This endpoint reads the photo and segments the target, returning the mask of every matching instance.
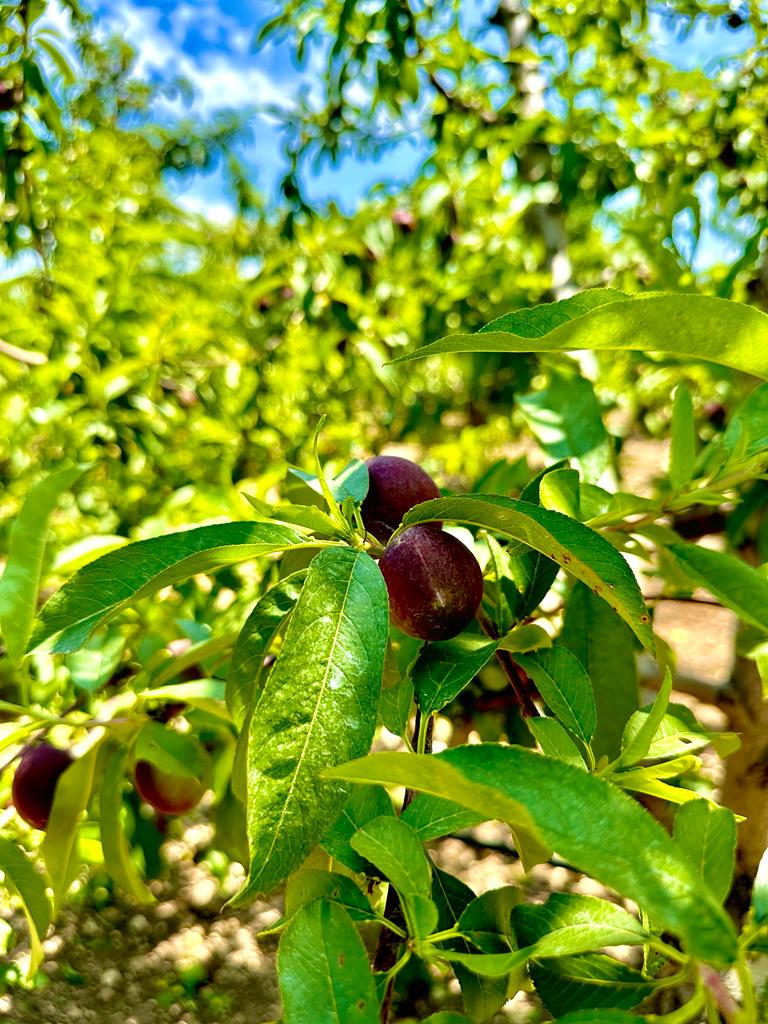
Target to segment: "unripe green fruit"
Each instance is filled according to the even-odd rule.
[[[389,544],[378,563],[388,589],[391,622],[398,628],[413,637],[427,640],[445,640],[457,635],[471,622],[482,600],[483,580],[481,569],[472,552],[460,541],[449,534],[424,524],[407,528]]]
[[[17,812],[27,823],[38,829],[46,829],[59,777],[72,762],[72,756],[66,751],[55,747],[47,743],[42,743],[25,750],[14,776],[12,786],[12,799]]]
[[[367,530],[382,543],[386,543],[400,524],[405,514],[414,506],[428,500],[441,497],[440,491],[430,476],[417,465],[409,460],[394,456],[376,456],[366,461],[369,473],[369,491],[361,506],[362,519]]]
[[[195,807],[199,802],[206,788],[204,781],[196,777],[173,774],[146,760],[140,760],[135,763],[134,778],[136,789],[143,800],[162,813],[172,815],[184,813]]]

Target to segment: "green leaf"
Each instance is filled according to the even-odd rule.
[[[666,760],[686,754],[692,754],[703,749],[711,744],[722,759],[739,748],[740,742],[737,734],[724,732],[711,732],[704,730],[688,707],[678,704],[670,704],[667,712],[661,722],[645,758],[646,761]]]
[[[768,377],[768,316],[754,308],[706,295],[650,293],[630,296],[608,289],[587,291],[565,300],[502,316],[472,335],[451,335],[394,361],[401,362],[438,354],[457,352],[536,352],[581,350],[608,351],[615,350],[662,351],[683,357],[709,360],[762,377]]]
[[[271,521],[275,520],[283,523],[301,527],[319,535],[343,538],[345,534],[331,517],[321,509],[313,505],[307,505],[288,503],[280,503],[276,505],[271,505],[241,491],[246,499],[261,519]]]
[[[473,1024],[468,1018],[458,1013],[450,1011],[440,1011],[424,1019],[423,1024]]]
[[[551,851],[541,840],[531,810],[514,797],[501,794],[493,784],[478,783],[440,756],[382,752],[327,770],[324,774],[328,777],[363,783],[377,782],[386,785],[404,785],[462,806],[483,816],[483,820],[504,820],[513,830],[527,836],[542,861],[546,859]],[[488,749],[489,745],[484,743],[482,750]]]
[[[106,869],[118,884],[140,903],[151,904],[155,899],[142,878],[133,859],[125,834],[121,816],[123,805],[123,788],[128,756],[126,748],[119,748],[110,757],[101,783],[99,799],[100,836]]]
[[[290,880],[285,891],[285,912],[287,918],[293,917],[302,907],[317,899],[322,899],[341,905],[353,920],[365,921],[377,919],[369,901],[352,879],[339,873],[309,869],[298,871]]]
[[[572,518],[582,519],[580,508],[580,480],[578,471],[571,469],[563,468],[547,474],[542,480],[540,486],[540,502],[542,506],[562,513]]]
[[[539,745],[543,753],[548,756],[583,769],[587,767],[583,756],[567,731],[556,719],[545,717],[529,718],[526,724]]]
[[[523,501],[491,495],[470,495],[457,497],[435,499],[416,506],[405,515],[404,525],[445,520],[470,523],[517,540],[543,553],[604,598],[627,623],[650,652],[654,650],[653,630],[637,582],[626,562],[616,549],[599,534],[577,521],[558,513]]]
[[[351,844],[355,851],[375,866],[394,887],[401,899],[410,935],[424,937],[432,931],[437,923],[437,909],[431,901],[431,865],[419,838],[411,827],[401,819],[389,816],[384,816],[371,820],[352,837]]]
[[[543,700],[565,727],[587,745],[594,734],[596,722],[595,702],[590,680],[578,659],[567,647],[557,646],[529,655],[518,655],[516,659],[534,681]]]
[[[570,893],[552,893],[544,904],[525,904],[517,906],[511,913],[518,941],[536,945],[535,957],[554,957],[599,950],[604,945],[643,945],[649,938],[648,933],[636,919],[620,907],[605,900],[590,896]]]
[[[342,503],[350,497],[356,504],[361,504],[367,495],[369,487],[369,471],[366,463],[358,459],[353,459],[347,465],[329,484],[331,491],[337,502]]]
[[[17,893],[21,900],[23,910],[27,920],[30,934],[30,962],[27,977],[33,978],[44,958],[42,940],[52,919],[51,905],[47,895],[45,877],[36,870],[34,864],[19,846],[4,837],[0,837],[0,870],[3,874],[5,887]]]
[[[72,681],[76,687],[90,693],[96,692],[112,677],[121,661],[125,649],[126,639],[122,634],[114,632],[105,635],[91,637],[82,649],[69,655],[66,660]]]
[[[277,969],[285,1024],[379,1024],[378,1003],[374,981],[363,942],[348,914],[336,903],[317,899],[301,909],[287,926],[278,948]]]
[[[611,1021],[613,1013],[636,1006],[655,990],[657,984],[639,971],[604,954],[588,953],[529,964],[529,971],[537,992],[546,1008],[560,1019],[560,1015],[579,1008],[579,1012],[590,1014],[587,1019],[599,1024],[604,1020]],[[630,1015],[633,1024],[638,1024],[640,1018]]]
[[[520,903],[522,896],[521,890],[515,886],[505,886],[489,890],[474,899],[463,911],[458,922],[462,934],[483,952],[492,953],[502,952],[518,948],[512,925],[512,909]]]
[[[743,621],[752,625],[764,632],[768,632],[768,580],[763,574],[735,556],[690,543],[681,542],[668,545],[665,550],[674,557],[679,567],[692,582],[706,590],[726,607],[735,612]]]
[[[363,873],[368,871],[371,865],[352,848],[351,840],[358,830],[375,818],[387,815],[394,817],[394,810],[389,795],[379,787],[366,785],[353,785],[348,787],[349,792],[340,815],[322,838],[321,845],[332,856],[353,871]]]
[[[432,756],[382,752],[332,770],[329,774],[355,781],[371,781],[408,786],[450,798],[469,807],[505,819],[514,807],[518,820],[533,820],[537,836],[574,866],[630,898],[666,928],[681,937],[692,955],[716,964],[731,963],[735,954],[735,935],[731,921],[712,896],[702,889],[699,878],[688,860],[658,822],[644,809],[607,781],[523,748],[486,743],[481,746],[457,747]]]
[[[760,383],[748,396],[734,413],[723,436],[723,449],[731,457],[738,453],[745,460],[764,452],[768,445],[768,386]]]
[[[439,711],[453,700],[471,681],[493,656],[497,647],[496,642],[483,637],[468,634],[459,636],[451,640],[425,644],[411,669],[411,677],[417,701],[422,714],[431,714]]]
[[[412,800],[401,815],[401,819],[409,824],[416,832],[423,843],[479,824],[486,820],[484,816],[448,800],[425,793],[420,793]]]
[[[54,471],[31,488],[11,529],[7,561],[0,585],[0,623],[9,657],[15,664],[21,661],[31,634],[35,617],[50,517],[61,495],[66,492],[84,471],[84,467],[75,466]]]
[[[179,683],[174,683],[159,687],[141,691],[141,697],[145,700],[160,700],[168,702],[180,701],[205,710],[210,714],[220,717],[231,723],[231,717],[224,704],[226,689],[226,684],[223,680],[210,678],[202,678]]]
[[[382,691],[379,703],[379,712],[383,725],[396,736],[404,736],[408,727],[409,720],[414,698],[414,686],[410,678],[406,676],[401,679],[394,685]]]
[[[197,573],[214,571],[225,566],[296,546],[317,547],[324,542],[308,542],[304,536],[286,527],[268,523],[233,522],[196,528],[132,543],[99,558],[78,571],[43,607],[27,649],[32,652],[46,642],[54,653],[65,653],[79,649],[99,624],[111,618],[128,605],[169,585],[182,581]]]
[[[751,907],[755,924],[762,925],[768,920],[768,848],[761,857],[755,878],[751,902]]]
[[[676,386],[672,416],[671,444],[669,472],[670,483],[674,491],[680,490],[693,479],[696,459],[696,443],[697,439],[692,400],[689,389],[682,382]]]
[[[596,727],[592,745],[596,758],[605,755],[613,758],[618,752],[624,726],[637,707],[638,699],[637,673],[634,644],[630,631],[587,586],[577,582],[567,600],[563,630],[559,642],[573,652],[587,671],[592,684],[596,707]]]
[[[93,787],[99,743],[95,743],[86,753],[77,758],[62,774],[57,782],[53,804],[41,849],[53,891],[54,903],[54,916],[58,913],[78,868],[77,841],[81,815],[88,805]]]
[[[534,623],[517,626],[499,640],[497,645],[498,649],[514,652],[524,652],[552,646],[552,639],[544,629]]]
[[[648,707],[635,712],[627,723],[622,741],[622,752],[612,768],[617,768],[634,764],[645,758],[667,712],[673,683],[670,670],[667,668],[656,699],[653,704]]]
[[[546,454],[556,459],[573,458],[579,463],[584,480],[595,483],[610,463],[611,447],[603,424],[600,406],[595,396],[592,384],[581,376],[566,377],[551,370],[549,385],[545,389],[517,397],[517,403],[534,435]],[[547,503],[542,493],[542,505]]]
[[[226,689],[227,705],[237,726],[241,726],[256,705],[262,692],[264,671],[262,663],[274,640],[299,598],[308,570],[304,569],[285,577],[269,590],[259,599],[245,622],[237,640],[230,663]]]
[[[339,813],[345,800],[341,786],[321,779],[323,769],[368,751],[374,734],[388,630],[387,588],[376,564],[367,554],[343,547],[323,551],[313,559],[302,592],[291,615],[279,657],[271,671],[250,724],[248,743],[248,828],[251,859],[248,879],[232,902],[238,906],[275,887],[299,865]]]
[[[585,1009],[569,1013],[565,1016],[559,1017],[555,1024],[643,1024],[645,1018],[633,1014],[623,1009],[599,1008],[595,1009]]]
[[[718,806],[703,798],[681,805],[674,818],[674,839],[689,855],[703,880],[717,899],[724,901],[730,890],[734,871],[737,835],[735,816],[729,808]]]

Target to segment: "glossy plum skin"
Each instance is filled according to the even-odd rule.
[[[435,641],[445,640],[457,635],[471,622],[481,602],[483,591],[483,579],[480,567],[471,551],[455,537],[431,526],[417,525],[404,530],[386,549],[378,563],[388,589],[391,622],[400,630],[416,638]]]
[[[361,508],[362,519],[367,530],[379,541],[385,544],[400,524],[405,513],[421,502],[441,497],[440,491],[430,476],[417,465],[409,460],[395,456],[376,456],[366,461],[369,473],[369,490]]]
[[[185,813],[197,805],[205,791],[205,785],[200,779],[189,776],[174,775],[145,760],[137,760],[134,770],[134,780],[136,789],[143,800],[162,813],[170,815]]]
[[[72,756],[66,751],[46,743],[42,743],[25,751],[15,772],[12,784],[12,799],[17,812],[27,823],[38,829],[46,829],[59,777],[72,762]]]

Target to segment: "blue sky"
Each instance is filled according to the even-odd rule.
[[[196,98],[186,102],[171,94],[159,101],[158,114],[206,117],[225,108],[249,109],[265,104],[290,106],[301,90],[316,91],[321,76],[320,55],[312,52],[307,66],[300,69],[293,63],[288,46],[271,43],[254,53],[253,41],[258,28],[280,8],[268,0],[91,0],[101,32],[122,34],[137,50],[137,74],[163,84],[181,75],[193,82]],[[376,160],[348,157],[334,167],[325,162],[304,183],[312,201],[333,200],[348,212],[353,210],[375,184],[383,182],[393,187],[407,185],[428,153],[422,141],[409,139]],[[743,50],[750,40],[749,29],[713,31],[702,18],[683,41],[674,33],[676,22],[653,16],[654,53],[685,68],[705,67],[716,57]],[[240,152],[260,188],[271,196],[284,169],[279,128],[275,120],[254,111],[252,140]],[[169,179],[169,186],[182,204],[215,220],[226,219],[233,208],[220,171]],[[709,263],[715,253],[721,259],[728,244],[736,257],[740,250],[718,236],[709,228],[696,253],[696,264]],[[496,5],[496,0],[472,0],[461,5],[466,27],[479,24]],[[715,211],[704,183],[702,193],[704,208]],[[685,245],[685,218],[681,219],[676,231]]]

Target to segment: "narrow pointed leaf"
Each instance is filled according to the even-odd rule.
[[[681,542],[668,545],[665,550],[673,556],[681,570],[693,583],[704,588],[725,606],[731,609],[745,622],[757,627],[764,632],[768,631],[768,579],[760,572],[733,555],[689,543]]]
[[[717,899],[724,901],[730,891],[734,870],[737,834],[735,817],[730,809],[716,805],[701,798],[682,805],[676,813],[674,823],[674,839],[688,854],[705,883]]]
[[[534,681],[545,703],[567,729],[585,743],[589,743],[595,731],[596,719],[595,701],[590,680],[578,659],[567,647],[555,645],[551,648],[529,655],[518,655],[516,659]]]
[[[535,833],[575,867],[636,901],[655,921],[681,937],[692,954],[715,964],[731,963],[736,952],[734,928],[729,918],[710,894],[703,890],[696,872],[669,835],[651,815],[609,782],[523,748],[486,743],[481,746],[456,747],[430,757],[410,754],[380,753],[333,770],[328,774],[360,781],[403,784],[450,798],[471,808],[476,800],[493,808],[493,793],[497,801],[494,816],[504,818],[506,808],[519,808],[535,824]]]
[[[322,837],[321,844],[327,852],[351,870],[357,872],[366,872],[371,865],[352,848],[351,839],[362,827],[375,818],[382,816],[394,816],[394,809],[388,793],[377,786],[359,785],[348,786],[348,795],[338,818]]]
[[[8,654],[14,663],[21,661],[31,634],[35,617],[50,517],[60,497],[84,471],[83,467],[76,466],[57,470],[34,485],[27,496],[11,530],[7,561],[0,585],[0,625]]]
[[[5,887],[18,894],[28,923],[30,942],[30,962],[27,977],[33,978],[44,958],[42,940],[51,921],[51,905],[47,895],[45,879],[35,868],[33,863],[22,849],[5,837],[0,837],[0,870],[3,874]]]
[[[341,786],[320,777],[325,768],[367,752],[373,738],[388,630],[387,588],[376,564],[367,554],[346,548],[324,550],[313,559],[301,594],[293,610],[278,660],[273,667],[249,727],[247,812],[251,860],[248,880],[232,902],[238,905],[272,890],[300,864],[343,808],[345,792]]]
[[[691,394],[685,384],[681,382],[676,388],[673,406],[669,476],[671,486],[675,490],[679,490],[689,483],[693,477],[696,459],[696,432]]]
[[[586,765],[583,756],[568,732],[556,719],[547,717],[529,718],[527,725],[545,755],[586,770]]]
[[[232,522],[201,527],[135,542],[110,552],[79,570],[44,606],[36,623],[28,649],[34,650],[46,642],[52,652],[63,653],[78,650],[95,629],[128,605],[165,587],[202,572],[211,572],[222,567],[299,545],[314,547],[323,542],[308,542],[305,537],[289,528],[270,523]]]
[[[133,859],[121,818],[123,803],[123,789],[128,758],[126,748],[120,748],[114,752],[108,763],[101,783],[99,801],[100,835],[105,865],[109,873],[120,886],[140,903],[150,904],[156,900],[142,878]]]
[[[301,909],[287,927],[282,937],[278,951],[277,968],[285,1024],[379,1024],[378,1001],[366,950],[355,926],[346,912],[335,903],[317,900]]]
[[[649,708],[635,712],[627,724],[624,735],[621,753],[614,767],[617,768],[633,764],[645,758],[667,712],[672,688],[671,671],[667,668],[656,699]]]
[[[399,358],[399,362],[450,352],[535,352],[581,350],[607,351],[618,350],[663,351],[688,358],[704,359],[729,366],[764,378],[768,377],[768,317],[755,308],[708,296],[658,293],[629,296],[609,290],[586,291],[566,300],[503,316],[471,335],[452,335]]]
[[[416,506],[404,517],[404,524],[409,525],[423,522],[447,520],[474,524],[490,531],[513,538],[543,553],[598,594],[623,618],[649,651],[654,651],[653,634],[648,613],[634,575],[621,554],[599,534],[579,522],[557,512],[519,500],[492,495],[472,495],[431,500]]]

